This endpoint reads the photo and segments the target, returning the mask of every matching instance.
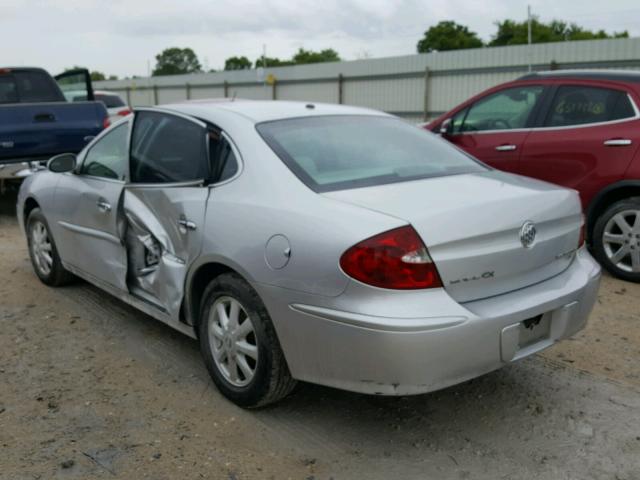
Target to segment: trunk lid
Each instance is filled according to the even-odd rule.
[[[519,289],[543,281],[564,271],[571,262],[579,240],[582,217],[579,198],[576,192],[536,180],[495,171],[485,173],[457,175],[325,193],[326,197],[380,212],[406,221],[414,227],[425,243],[437,267],[447,292],[460,303],[480,299]],[[532,222],[536,231],[534,244],[526,249],[520,237],[526,222]]]

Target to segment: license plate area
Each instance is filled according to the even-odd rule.
[[[542,340],[548,339],[550,335],[551,315],[538,315],[538,316],[527,319],[519,323],[518,346],[520,349],[525,348]]]

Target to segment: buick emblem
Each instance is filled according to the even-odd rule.
[[[524,248],[531,248],[535,242],[537,231],[534,223],[530,221],[526,221],[523,225],[520,230],[520,240]]]

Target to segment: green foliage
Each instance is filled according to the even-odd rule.
[[[190,48],[183,48],[173,47],[164,50],[156,56],[156,65],[152,73],[152,76],[174,75],[178,74],[197,73],[202,71],[201,65],[194,51]]]
[[[627,31],[620,32],[616,32],[609,34],[603,30],[591,31],[583,28],[574,23],[569,23],[558,20],[553,20],[548,23],[541,22],[536,16],[532,20],[532,43],[558,42],[562,41],[600,39],[615,38],[627,38],[629,35]],[[513,20],[508,19],[501,22],[496,22],[497,32],[488,44],[490,46],[499,46],[525,44],[528,43],[528,26],[527,21],[518,22]]]
[[[236,70],[251,69],[252,65],[251,61],[245,56],[234,56],[226,59],[225,64],[224,70]]]
[[[338,52],[333,49],[325,49],[317,52],[300,48],[292,58],[293,64],[306,64],[328,62],[336,62],[341,60]]]
[[[255,68],[264,67],[275,67],[295,65],[292,60],[282,60],[278,58],[272,57],[265,57],[263,62],[263,57],[259,57],[255,62]]]
[[[478,48],[483,46],[482,40],[478,38],[477,34],[469,30],[468,27],[458,24],[452,21],[441,21],[436,25],[431,27],[425,32],[424,36],[417,44],[417,49],[418,53],[427,53],[435,51],[442,51],[473,48]]]
[[[107,76],[103,72],[97,71],[90,71],[90,76],[92,81],[99,81],[106,80]],[[84,69],[88,69],[85,67],[74,65],[73,67],[67,68],[61,73],[65,73],[74,70]],[[107,78],[110,80],[118,80],[118,77],[115,75],[111,75]]]

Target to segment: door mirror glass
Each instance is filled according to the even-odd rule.
[[[52,172],[57,173],[62,173],[69,172],[74,170],[76,165],[76,155],[72,153],[65,153],[53,157],[49,160],[47,164],[47,168]]]
[[[75,69],[56,76],[55,79],[63,93],[67,101],[72,102],[77,98],[83,98],[84,100],[93,101],[94,99],[94,94],[90,74],[88,70],[84,69]]]
[[[448,118],[444,120],[440,126],[439,133],[442,135],[446,135],[452,133],[452,129],[453,125],[452,120],[451,118]]]

